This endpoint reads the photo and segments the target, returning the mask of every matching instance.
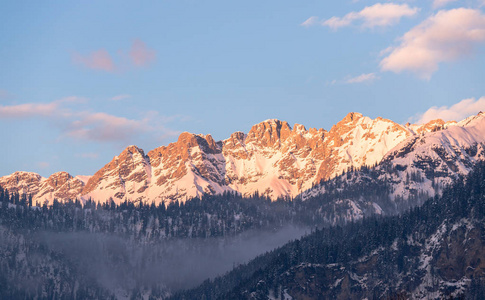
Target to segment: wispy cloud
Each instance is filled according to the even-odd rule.
[[[351,12],[342,17],[337,17],[335,16],[329,19],[320,22],[317,17],[311,17],[300,25],[308,27],[319,24],[329,27],[336,30],[342,27],[350,26],[355,22],[360,22],[362,28],[386,27],[397,24],[402,17],[411,17],[417,14],[420,8],[411,7],[407,4],[382,3],[378,3],[371,6],[366,7],[360,11]]]
[[[77,115],[77,120],[70,122],[66,130],[66,135],[75,139],[86,140],[91,140],[100,142],[109,141],[129,141],[131,137],[152,130],[148,120],[137,120],[111,115],[106,113],[98,112],[93,113],[89,112],[82,112]]]
[[[362,74],[354,77],[350,76],[351,75],[345,77],[344,79],[340,80],[335,79],[326,83],[326,85],[349,84],[370,83],[380,78],[377,74],[373,73],[364,73]]]
[[[156,61],[156,51],[147,47],[143,41],[139,39],[135,39],[132,44],[128,53],[128,55],[123,54],[127,52],[123,50],[118,50],[119,60],[125,64],[119,64],[115,63],[115,60],[111,54],[105,49],[100,49],[84,55],[77,52],[73,52],[72,57],[72,61],[76,64],[81,65],[89,69],[108,72],[115,72],[125,69],[121,67],[126,65],[138,68],[139,67],[145,67]]]
[[[350,78],[346,80],[346,83],[350,83],[350,84],[354,83],[358,83],[371,82],[379,78],[375,73],[368,73],[366,74],[362,74],[358,76]]]
[[[48,103],[27,103],[15,105],[0,105],[0,119],[25,119],[35,117],[42,118],[58,127],[61,132],[61,137],[68,137],[78,140],[83,140],[99,142],[129,142],[141,136],[148,136],[152,139],[160,139],[178,134],[178,132],[165,127],[164,119],[169,121],[170,117],[159,116],[158,112],[151,111],[146,113],[144,117],[140,119],[131,119],[102,112],[95,112],[87,110],[76,111],[67,104],[77,103],[84,98],[74,97],[69,97]]]
[[[115,96],[111,98],[109,99],[113,101],[118,101],[126,99],[131,98],[131,95],[127,94],[121,94],[116,96]]]
[[[307,20],[300,24],[301,26],[308,27],[320,24],[321,22],[317,16],[313,16],[307,19]]]
[[[155,61],[156,56],[156,52],[154,50],[147,48],[146,44],[142,41],[138,39],[136,39],[133,43],[130,50],[129,55],[133,64],[138,67],[142,67],[146,66]]]
[[[36,164],[38,168],[43,169],[45,169],[49,167],[50,165],[50,163],[48,162],[39,162]]]
[[[87,55],[83,55],[77,52],[74,52],[72,58],[74,63],[82,65],[87,68],[95,70],[110,72],[113,72],[117,69],[110,54],[104,49],[100,49]]]
[[[401,43],[399,46],[388,49],[389,55],[383,59],[380,63],[381,70],[399,73],[403,71],[410,71],[415,73],[425,79],[429,79],[438,68],[439,63],[455,60],[470,55],[473,51],[476,45],[485,41],[485,16],[480,10],[460,8],[446,11],[440,11],[412,29],[408,32],[400,39]]]
[[[449,4],[449,3],[457,1],[458,0],[434,0],[433,3],[433,8],[438,8],[443,7]]]
[[[55,115],[59,117],[68,117],[72,115],[72,112],[68,109],[62,107],[63,104],[68,103],[81,103],[86,101],[86,99],[81,97],[72,96],[64,98],[48,103],[29,103],[14,105],[0,105],[0,118],[7,119],[14,119],[34,117],[49,117]]]
[[[446,106],[442,106],[440,107],[436,106],[432,107],[422,114],[418,114],[409,120],[418,124],[423,124],[436,119],[442,119],[446,121],[459,121],[469,116],[476,114],[481,111],[485,111],[485,97],[482,97],[477,100],[475,98],[465,99],[455,104],[450,107]]]

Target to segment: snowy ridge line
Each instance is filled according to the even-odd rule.
[[[485,119],[482,113],[459,122],[447,122],[436,120],[420,125],[401,125],[383,118],[372,119],[357,113],[350,113],[329,130],[311,128],[307,130],[303,125],[296,124],[292,127],[285,121],[270,119],[253,126],[249,133],[235,132],[226,140],[216,141],[209,135],[182,133],[176,142],[152,150],[147,153],[132,144],[92,176],[72,176],[65,172],[58,172],[46,178],[32,172],[17,172],[0,178],[0,185],[10,191],[31,194],[35,203],[52,202],[54,198],[61,200],[77,198],[84,200],[91,199],[102,202],[112,199],[118,204],[125,200],[159,203],[163,201],[181,201],[206,194],[220,194],[226,192],[235,192],[248,196],[258,193],[274,200],[283,197],[293,198],[299,195],[304,199],[326,193],[319,183],[336,177],[348,170],[373,166],[382,171],[382,180],[390,180],[394,185],[392,197],[397,198],[424,191],[432,194],[436,185],[445,183],[458,174],[466,174],[475,161],[482,159],[485,139]],[[400,170],[394,174],[383,172],[390,167]],[[355,203],[354,213],[360,214],[359,204]],[[381,210],[379,203],[374,204],[375,210]],[[413,180],[401,180],[411,176]]]

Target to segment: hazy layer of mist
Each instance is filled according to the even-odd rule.
[[[127,291],[137,288],[149,288],[156,287],[170,291],[194,287],[207,279],[224,273],[230,270],[236,265],[246,262],[260,254],[269,251],[305,234],[309,229],[292,227],[288,226],[274,231],[249,231],[231,238],[184,239],[166,240],[149,243],[142,243],[117,236],[94,233],[62,233],[44,232],[36,235],[36,239],[50,249],[60,253],[75,266],[81,276],[86,276],[119,295],[122,291]]]

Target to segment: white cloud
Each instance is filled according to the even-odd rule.
[[[449,4],[449,3],[457,1],[458,0],[434,0],[433,3],[433,8],[438,8],[443,7]]]
[[[358,76],[351,78],[347,79],[346,82],[347,83],[358,83],[371,82],[379,78],[375,73],[368,73],[366,74],[362,74]]]
[[[355,21],[361,21],[361,26],[365,28],[384,27],[396,24],[399,22],[402,17],[411,17],[418,13],[419,8],[411,7],[407,4],[382,3],[378,3],[367,7],[358,12],[351,12],[342,17],[333,17],[321,23],[323,26],[327,26],[333,29],[339,29],[339,28],[351,25]],[[319,23],[312,20],[308,23],[312,25]],[[309,21],[311,18],[305,21],[305,22]]]
[[[411,121],[417,120],[416,123],[419,124],[423,124],[436,119],[442,119],[445,121],[460,121],[472,115],[474,115],[481,111],[485,111],[485,97],[482,97],[477,100],[473,98],[463,100],[455,104],[450,107],[446,106],[437,107],[437,106],[432,107],[422,114],[419,114],[412,118],[411,117]]]
[[[115,101],[123,100],[126,99],[131,98],[131,95],[127,94],[122,94],[120,95],[115,96],[111,98],[110,99],[110,100]]]
[[[84,140],[102,142],[128,142],[142,135],[150,135],[150,139],[171,136],[178,133],[164,127],[164,121],[169,119],[159,116],[157,112],[148,112],[144,118],[140,119],[131,119],[102,112],[95,112],[84,110],[76,111],[66,105],[76,103],[85,100],[83,98],[75,97],[69,97],[48,103],[28,103],[16,105],[0,105],[0,119],[25,119],[35,117],[42,118],[55,124],[62,131],[62,136],[66,136],[78,140]]]
[[[460,8],[446,11],[440,11],[412,29],[400,38],[401,44],[391,50],[389,55],[380,62],[381,69],[384,71],[391,71],[397,73],[404,71],[411,71],[417,74],[422,78],[429,79],[438,68],[439,63],[443,62],[452,61],[471,54],[476,44],[480,43],[485,41],[485,15],[479,10]]]
[[[311,17],[307,19],[307,20],[300,24],[301,26],[308,27],[319,24],[320,22],[318,17],[314,16]]]

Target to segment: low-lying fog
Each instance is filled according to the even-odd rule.
[[[290,226],[273,231],[247,232],[235,237],[229,238],[188,239],[164,240],[153,243],[142,243],[117,236],[109,236],[104,234],[82,233],[60,233],[44,232],[36,236],[40,242],[52,250],[62,253],[69,261],[73,263],[81,274],[95,280],[103,286],[118,294],[123,291],[129,291],[136,287],[149,288],[156,286],[172,291],[194,287],[201,283],[206,279],[220,275],[232,269],[235,265],[247,262],[258,255],[283,245],[290,240],[298,238],[311,230],[307,228],[298,228]]]

